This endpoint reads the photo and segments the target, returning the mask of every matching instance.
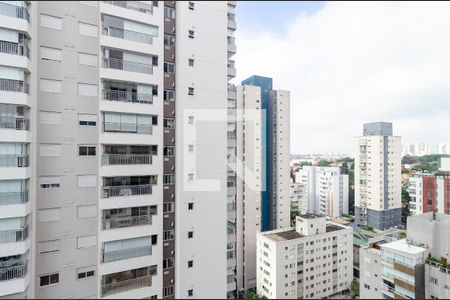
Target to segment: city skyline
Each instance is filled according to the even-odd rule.
[[[292,93],[291,128],[296,134],[291,137],[291,154],[308,153],[341,152],[352,153],[352,141],[359,133],[359,124],[377,121],[393,122],[395,131],[407,143],[424,143],[434,145],[448,142],[448,134],[442,129],[450,126],[450,102],[447,95],[450,87],[445,79],[449,74],[450,60],[446,57],[450,44],[443,36],[448,36],[450,28],[446,17],[450,9],[449,5],[417,3],[396,4],[376,3],[317,3],[283,2],[243,2],[237,7],[236,16],[239,24],[243,24],[235,35],[241,50],[236,54],[237,82],[253,74],[274,76],[274,88],[290,89]],[[274,25],[274,21],[268,21],[271,11],[278,23]],[[405,48],[414,50],[404,52]],[[284,18],[276,19],[281,14]]]

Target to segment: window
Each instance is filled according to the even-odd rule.
[[[170,47],[175,45],[175,36],[171,35],[165,34],[164,39],[164,45]]]
[[[61,62],[62,60],[62,51],[61,49],[51,48],[41,46],[40,49],[41,55],[41,59],[43,60],[56,61]]]
[[[194,10],[194,2],[190,2],[189,1],[188,6],[190,10]]]
[[[172,296],[174,292],[174,287],[172,286],[168,286],[170,287],[163,287],[163,295],[164,297],[168,296]]]
[[[56,253],[60,251],[60,240],[50,240],[48,241],[43,241],[38,243],[38,250],[40,255]]]
[[[164,9],[164,17],[166,18],[170,18],[174,19],[175,17],[175,9],[171,7],[165,6]]]
[[[194,95],[194,88],[193,87],[189,87],[188,90],[188,95]]]
[[[175,128],[175,119],[171,118],[165,118],[163,124],[164,122],[164,128]]]
[[[189,289],[188,292],[188,297],[192,297],[193,295],[193,289]]]
[[[77,176],[78,182],[78,187],[95,187],[97,184],[97,176],[95,175],[79,175]]]
[[[56,273],[52,274],[40,276],[40,287],[41,287],[47,286],[59,283],[59,273]]]
[[[173,240],[174,238],[174,230],[167,230],[163,232],[163,240],[165,241],[169,240]]]
[[[83,206],[78,206],[77,209],[77,215],[79,219],[86,218],[93,218],[97,216],[97,206],[95,205],[87,205]]]
[[[188,119],[188,124],[194,124],[194,116],[189,116]]]
[[[94,235],[86,235],[88,236],[83,236],[77,237],[77,248],[80,249],[92,247],[96,246],[96,236]]]
[[[167,258],[169,259],[164,259],[163,262],[163,269],[172,268],[173,268],[174,264],[174,259],[172,258]]]
[[[86,126],[96,126],[97,119],[97,115],[91,114],[79,114],[78,117],[79,121],[79,125]]]
[[[188,263],[188,268],[192,268],[193,266],[193,260],[189,260]]]
[[[84,53],[78,53],[78,61],[80,65],[92,66],[97,67],[98,63],[98,59],[97,55]]]
[[[97,85],[94,84],[78,83],[78,93],[80,96],[84,96],[97,97],[98,95],[98,90]]]
[[[51,208],[47,209],[39,209],[38,212],[38,218],[39,222],[50,222],[57,221],[61,219],[61,209],[59,208]]]
[[[194,238],[193,237],[193,231],[188,231],[188,239]]]
[[[62,28],[62,18],[52,16],[48,15],[41,14],[40,16],[41,26],[43,27],[59,30],[63,29]]]
[[[174,210],[174,203],[170,202],[168,203],[163,203],[163,212],[173,212]]]
[[[79,34],[82,35],[92,37],[97,37],[98,35],[98,27],[95,25],[79,22]]]
[[[194,206],[194,203],[190,202],[189,204],[188,202],[188,210],[193,210]]]
[[[54,177],[48,176],[46,177],[40,177],[39,180],[40,187],[43,188],[47,189],[52,188],[59,188],[60,186],[60,177]]]
[[[194,152],[194,145],[188,145],[188,148],[189,152]],[[193,173],[192,176],[193,177]],[[191,179],[193,180],[193,178]]]
[[[40,156],[45,157],[56,157],[61,156],[62,149],[62,145],[60,144],[40,144],[39,148]]]
[[[163,177],[163,184],[174,184],[174,175],[172,174],[164,174]]]
[[[173,146],[165,146],[163,149],[163,155],[166,156],[174,156],[175,154],[175,147]]]
[[[194,59],[188,59],[188,65],[190,66],[194,66]]]
[[[79,156],[95,156],[96,154],[96,147],[94,146],[79,146],[79,150],[78,152]]]
[[[194,31],[193,30],[189,30],[188,33],[188,37],[190,38],[194,38]]]
[[[165,73],[174,74],[175,72],[175,64],[171,63],[166,63],[165,61],[164,66],[164,71]]]
[[[53,125],[57,125],[61,124],[61,114],[62,113],[58,112],[40,111],[39,117],[40,121],[40,124]]]
[[[40,91],[42,92],[57,93],[61,93],[62,87],[62,82],[58,80],[44,79],[40,79]]]
[[[92,266],[90,267],[78,268],[77,271],[77,278],[78,280],[85,279],[90,277],[94,277],[95,273],[94,269],[96,268]]]
[[[163,97],[165,101],[174,101],[175,97],[175,91],[168,90],[164,90]]]

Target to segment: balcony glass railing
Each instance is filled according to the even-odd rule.
[[[0,154],[0,167],[28,167],[29,165],[29,155],[27,154]]]
[[[129,91],[124,91],[114,90],[104,89],[103,92],[103,99],[106,100],[113,101],[128,102],[135,103],[152,104],[153,102],[153,95],[149,94],[140,93]]]
[[[122,280],[107,284],[102,284],[102,296],[104,297],[109,295],[118,293],[130,290],[146,287],[152,285],[152,276],[150,275],[148,276],[144,276],[136,278],[126,280]]]
[[[13,205],[27,203],[28,201],[28,191],[21,191],[17,192],[0,192],[0,206],[9,205]]]
[[[102,198],[119,197],[125,196],[140,195],[152,194],[152,185],[150,184],[143,184],[139,185],[132,185],[110,186],[104,186],[102,189]]]
[[[152,156],[148,154],[103,154],[102,157],[102,165],[130,165],[147,164],[151,164],[152,162]]]
[[[120,133],[127,133],[148,134],[152,134],[152,125],[148,124],[125,123],[112,122],[103,122],[103,131],[105,132]]]
[[[15,43],[4,41],[0,41],[0,53],[10,54],[14,55],[25,56],[29,58],[29,47],[26,45]]]
[[[0,128],[8,129],[23,130],[27,130],[28,132],[29,128],[30,120],[26,118],[22,117],[8,116],[0,116]]]
[[[228,139],[232,140],[236,139],[236,132],[234,131],[228,131],[227,134]]]
[[[120,70],[139,73],[152,74],[153,72],[153,65],[131,61],[125,60],[109,57],[103,57],[103,62],[102,64],[103,68],[115,69]]]
[[[106,219],[103,219],[103,230],[107,230],[111,229],[129,227],[134,226],[147,225],[151,225],[152,223],[152,216],[150,215],[144,215],[142,216],[132,216],[114,217]]]
[[[0,267],[0,282],[2,281],[6,281],[23,278],[26,275],[27,271],[27,261],[18,262],[17,266],[13,266],[5,268]]]
[[[0,15],[24,19],[28,21],[29,21],[29,14],[27,8],[13,5],[1,2],[0,3]]]
[[[153,12],[153,6],[150,4],[145,3],[137,1],[102,1],[105,3],[129,9],[148,14],[152,14]]]
[[[152,254],[152,250],[151,246],[141,246],[143,247],[128,248],[112,251],[108,251],[104,252],[104,250],[101,255],[102,261],[103,263],[127,259],[137,257],[148,256]]]
[[[29,94],[29,84],[23,81],[0,78],[0,90],[2,91],[17,92]]]
[[[11,243],[20,242],[26,240],[28,236],[28,225],[23,228],[14,230],[12,230],[0,231],[0,244],[4,244]]]
[[[138,32],[119,28],[111,26],[103,25],[102,28],[102,34],[108,36],[114,37],[137,42],[142,43],[148,44],[152,44],[152,36],[148,34]]]

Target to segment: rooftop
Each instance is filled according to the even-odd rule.
[[[327,234],[329,232],[331,232],[344,229],[343,227],[337,225],[331,224],[327,224],[326,226],[326,230]]]
[[[283,241],[297,239],[305,236],[301,234],[296,231],[297,230],[291,229],[291,230],[279,232],[277,232],[266,235],[266,237],[272,240],[277,242],[279,241]]]
[[[317,214],[310,213],[306,213],[308,214],[302,214],[299,216],[300,218],[309,219],[322,218],[326,216]]]
[[[396,241],[380,245],[382,247],[380,248],[388,249],[414,255],[422,253],[427,250],[427,249],[420,247],[415,246],[407,243],[406,239],[402,239]]]

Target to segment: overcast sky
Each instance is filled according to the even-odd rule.
[[[273,77],[275,89],[291,90],[291,153],[354,152],[354,137],[362,134],[362,123],[382,120],[394,123],[394,135],[400,135],[404,143],[427,143],[432,145],[450,141],[450,3],[412,3],[318,2],[314,3],[277,1],[265,2],[250,2],[238,1],[237,8],[238,28],[236,34],[237,52],[235,56],[237,71],[236,83],[254,74]]]

